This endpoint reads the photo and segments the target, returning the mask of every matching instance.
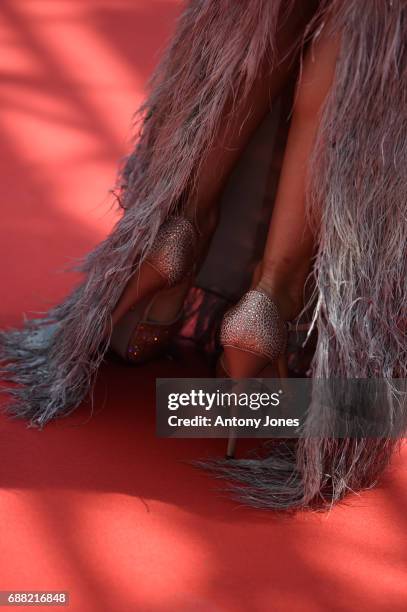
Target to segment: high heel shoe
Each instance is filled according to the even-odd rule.
[[[220,332],[220,341],[224,351],[218,363],[217,374],[221,377],[238,378],[255,378],[259,376],[266,377],[287,377],[287,367],[284,357],[287,345],[288,325],[282,318],[274,301],[262,290],[252,289],[247,292],[236,305],[226,312],[223,319]],[[243,368],[239,361],[239,354],[242,350],[258,357],[251,365],[247,365]],[[234,458],[236,445],[236,439],[233,434],[229,434],[226,458]],[[228,355],[224,352],[227,348],[232,349]]]
[[[110,345],[111,349],[125,361],[134,364],[141,364],[162,354],[168,347],[172,338],[179,330],[182,324],[182,308],[168,321],[158,321],[151,317],[151,311],[157,299],[171,299],[173,292],[177,292],[178,286],[193,273],[195,258],[196,231],[192,223],[184,217],[169,217],[161,227],[153,244],[144,261],[156,271],[163,279],[162,287],[153,296],[149,295],[138,301],[115,325],[111,336]]]
[[[163,278],[168,287],[173,287],[184,279],[192,270],[194,266],[197,236],[195,228],[191,221],[182,216],[168,218],[161,227],[153,244],[144,261],[157,271]]]

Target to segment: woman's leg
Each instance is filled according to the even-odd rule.
[[[231,108],[225,120],[225,128],[219,135],[216,145],[209,151],[201,166],[194,195],[187,207],[186,216],[196,224],[200,237],[198,259],[202,258],[217,222],[220,196],[225,183],[233,167],[254,131],[268,110],[271,102],[286,82],[298,58],[298,52],[294,45],[301,35],[313,14],[316,2],[303,3],[299,0],[295,5],[289,19],[283,23],[277,35],[277,53],[282,59],[272,72],[266,60],[245,103],[239,107],[238,113]],[[162,286],[162,277],[148,265],[142,264],[140,270],[129,282],[112,315],[113,325],[142,297],[154,292]],[[170,300],[161,299],[156,301],[155,312],[157,320],[167,320],[172,318],[178,311],[188,286],[188,281],[184,281],[177,292],[172,291]]]
[[[271,297],[278,306],[281,316],[288,321],[296,317],[303,307],[303,295],[305,282],[311,268],[311,261],[315,248],[314,237],[306,222],[305,195],[308,164],[319,123],[320,112],[330,88],[334,73],[339,45],[339,40],[322,32],[306,53],[295,99],[292,119],[274,208],[263,258],[254,278],[253,283]],[[224,362],[228,370],[236,377],[245,377],[250,372],[259,371],[267,359],[226,346],[224,357]]]

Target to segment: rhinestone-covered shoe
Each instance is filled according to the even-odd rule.
[[[232,347],[255,354],[267,357],[271,361],[275,360],[285,351],[287,342],[287,324],[281,317],[274,301],[263,292],[257,289],[253,289],[244,294],[240,301],[225,314],[221,325],[220,340],[223,347]]]
[[[146,258],[146,262],[150,265],[162,276],[166,279],[169,287],[176,285],[190,273],[194,265],[195,257],[196,231],[192,223],[187,218],[174,216],[167,219],[160,228],[156,238]]]
[[[126,361],[135,364],[141,364],[156,358],[163,354],[169,347],[172,339],[179,330],[182,324],[182,316],[179,316],[175,321],[169,324],[164,324],[146,321],[140,322],[134,330],[129,340],[126,353]]]
[[[159,292],[152,298],[147,298],[129,310],[114,327],[110,341],[110,348],[125,361],[134,364],[141,364],[159,356],[167,350],[173,338],[183,325],[183,312],[182,308],[172,320],[163,322],[152,320],[150,314],[153,304],[158,297],[163,296],[163,292]],[[163,290],[167,292],[173,290]]]

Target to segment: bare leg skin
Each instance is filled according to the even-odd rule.
[[[188,205],[186,215],[196,226],[199,233],[199,243],[198,266],[206,251],[209,242],[217,223],[219,199],[226,180],[250,137],[268,110],[273,99],[284,85],[294,67],[297,52],[288,52],[305,27],[313,13],[314,2],[307,3],[307,8],[299,0],[292,12],[292,16],[282,26],[277,36],[277,50],[283,59],[271,73],[268,64],[263,66],[246,102],[237,112],[233,111],[225,128],[219,136],[217,145],[209,151],[201,166],[195,193]],[[148,294],[153,294],[164,286],[163,279],[147,264],[142,264],[140,270],[129,282],[112,315],[113,326],[136,303]],[[179,291],[168,293],[163,291],[161,297],[155,301],[151,314],[156,321],[170,320],[178,313],[190,283],[187,280],[179,286]]]
[[[317,130],[319,125],[319,115],[331,85],[334,73],[339,46],[339,39],[326,35],[322,32],[305,56],[301,78],[298,84],[293,113],[276,199],[263,258],[253,283],[271,297],[278,306],[281,316],[288,321],[296,317],[302,309],[304,286],[311,267],[311,260],[315,250],[314,237],[306,222],[305,205],[305,195],[307,168]],[[232,348],[226,347],[223,360],[228,370],[236,377],[246,377],[255,376],[268,361],[264,358]],[[280,363],[280,375],[284,375],[284,364]]]

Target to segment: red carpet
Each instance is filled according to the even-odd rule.
[[[112,364],[105,366],[98,381],[93,416],[89,404],[67,419],[51,424],[42,432],[26,428],[24,423],[1,418],[0,475],[0,590],[69,590],[72,610],[80,612],[150,611],[155,612],[226,612],[405,611],[407,595],[406,567],[407,481],[405,469],[407,453],[396,457],[380,488],[350,499],[329,514],[302,514],[290,519],[240,508],[215,489],[219,484],[185,464],[185,460],[223,452],[222,440],[156,440],[154,432],[154,381],[157,376],[202,376],[207,372],[197,357],[186,356],[175,362],[163,361],[137,370]],[[22,312],[41,310],[64,295],[75,280],[74,275],[55,273],[83,254],[103,237],[115,218],[108,208],[106,195],[114,180],[117,159],[126,152],[131,115],[142,97],[144,84],[173,26],[180,2],[159,0],[2,0],[0,7],[1,56],[1,165],[2,215],[0,249],[2,299],[0,326],[20,323]]]

